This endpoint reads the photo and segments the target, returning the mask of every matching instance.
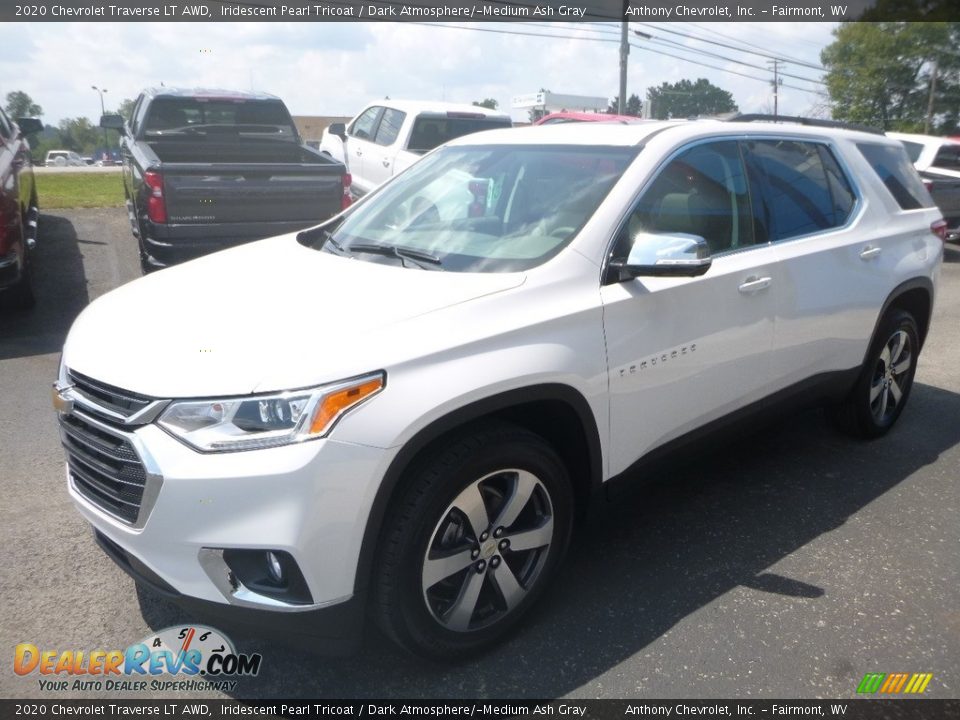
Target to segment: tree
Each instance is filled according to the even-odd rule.
[[[627,100],[624,114],[629,116],[640,117],[642,113],[642,102],[639,96],[635,94],[631,94]],[[607,114],[619,114],[619,96],[614,96],[606,111]]]
[[[27,93],[20,91],[13,91],[7,94],[5,109],[8,115],[14,118],[23,117],[37,117],[43,114],[42,107],[35,103]]]
[[[88,118],[80,117],[76,118],[66,118],[60,121],[59,126],[60,141],[63,148],[83,154],[89,154],[96,148],[102,145],[103,140],[100,129],[92,124]]]
[[[129,122],[131,118],[134,104],[135,104],[135,100],[127,98],[121,102],[118,109],[118,113],[122,116]]]
[[[487,98],[481,101],[474,101],[472,104],[479,107],[486,108],[492,110],[497,110],[499,105],[498,101],[492,98]]]
[[[843,23],[833,31],[835,41],[821,52],[821,62],[828,70],[825,80],[831,103],[833,117],[838,120],[877,126],[886,129],[923,131],[928,114],[931,109],[931,130],[943,133],[954,132],[957,128],[960,103],[960,59],[954,50],[960,40],[960,23],[952,22],[881,22],[877,23]]]
[[[683,118],[726,113],[738,111],[738,107],[730,93],[714,85],[703,77],[694,82],[684,79],[672,84],[665,82],[659,86],[647,89],[647,99],[650,106],[650,116],[659,119]]]

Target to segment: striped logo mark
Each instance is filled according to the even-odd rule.
[[[886,694],[916,694],[923,693],[932,679],[932,673],[867,673],[859,685],[856,692],[862,694],[871,694],[875,693]]]

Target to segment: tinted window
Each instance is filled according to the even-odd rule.
[[[628,246],[638,233],[683,233],[701,236],[708,242],[712,254],[753,245],[754,238],[746,180],[736,142],[717,142],[693,147],[672,160],[660,173],[638,203],[628,222]]]
[[[13,134],[12,126],[4,112],[0,109],[0,136],[7,138],[12,138]]]
[[[376,133],[375,143],[386,146],[392,145],[395,141],[400,131],[406,113],[390,108],[385,108]]]
[[[943,145],[938,152],[933,162],[933,166],[946,169],[955,170],[960,170],[960,145]]]
[[[150,104],[145,127],[146,134],[179,134],[201,132],[205,133],[232,132],[235,136],[238,132],[275,135],[290,137],[295,134],[292,120],[281,102],[274,100],[254,100],[239,98],[176,97],[158,97]]]
[[[758,220],[762,225],[770,241],[779,241],[824,230],[844,224],[848,213],[838,212],[817,144],[787,140],[756,140],[745,142],[748,169],[751,175]]]
[[[138,99],[132,113],[131,128],[135,134],[139,134],[141,129],[146,108],[149,103],[145,99],[143,95],[138,97]]]
[[[910,161],[902,145],[886,145],[867,143],[858,143],[857,147],[902,209],[906,210],[927,207],[932,207],[933,203],[927,191]]]
[[[379,107],[371,107],[362,113],[353,123],[349,131],[349,134],[360,139],[366,139],[368,140],[372,138],[377,120],[383,108]]]
[[[846,176],[843,172],[830,149],[825,146],[821,145],[819,151],[828,182],[833,203],[835,221],[837,225],[844,224],[851,214],[856,201],[856,197]]]
[[[465,117],[420,115],[414,122],[408,147],[409,151],[425,153],[455,138],[480,131],[490,129],[511,127],[511,121],[507,118]]]

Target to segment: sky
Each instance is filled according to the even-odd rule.
[[[1,98],[14,89],[25,91],[43,108],[43,122],[55,125],[61,118],[82,116],[98,120],[101,101],[92,84],[106,89],[105,101],[108,112],[126,98],[135,98],[142,88],[160,85],[265,91],[282,97],[293,115],[353,115],[370,101],[384,98],[470,102],[492,97],[517,120],[526,120],[527,111],[511,107],[513,97],[546,89],[563,94],[614,97],[619,89],[619,23],[317,23],[0,23],[0,38]],[[820,80],[822,72],[805,64],[819,66],[819,52],[831,42],[834,23],[630,23],[650,39],[632,34],[628,70],[628,93],[645,97],[647,87],[702,77],[732,93],[742,112],[772,112],[773,98],[766,58],[692,40],[688,34],[747,49],[786,60],[785,73]],[[780,114],[810,115],[822,106],[822,84],[786,77],[778,99]],[[696,56],[671,42],[724,57]],[[666,56],[688,56],[717,70]],[[733,63],[732,58],[756,67]]]

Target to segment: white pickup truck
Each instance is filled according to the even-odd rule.
[[[355,195],[362,196],[414,163],[425,153],[455,138],[483,130],[511,127],[512,121],[508,115],[477,106],[450,103],[421,101],[385,100],[369,104],[349,124],[335,123],[325,129],[319,150],[346,164],[352,177],[352,190]]]

